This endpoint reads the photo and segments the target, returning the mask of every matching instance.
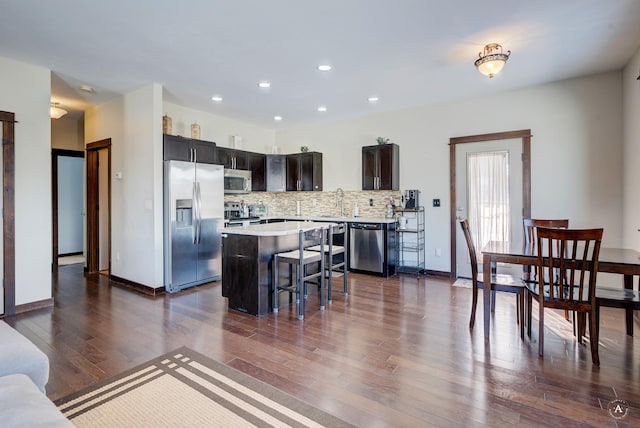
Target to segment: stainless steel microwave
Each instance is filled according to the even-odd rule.
[[[251,171],[247,170],[228,169],[224,169],[224,194],[245,194],[251,192],[251,179],[252,175]]]

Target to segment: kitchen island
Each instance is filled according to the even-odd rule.
[[[222,296],[228,298],[228,308],[258,316],[262,316],[272,311],[272,263],[274,254],[297,249],[299,244],[299,230],[308,230],[322,226],[327,227],[334,223],[326,222],[288,221],[254,225],[224,229],[222,235]]]

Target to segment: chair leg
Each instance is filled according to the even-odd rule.
[[[306,283],[302,280],[304,273],[304,266],[301,264],[296,267],[296,288],[298,304],[298,319],[303,321],[304,317],[304,309],[306,297]]]
[[[586,325],[585,327],[586,321],[586,314],[583,312],[581,312],[576,315],[577,321],[577,337],[578,343],[582,344],[583,343],[583,339],[586,329]]]
[[[278,266],[277,255],[273,261],[273,266],[272,271],[273,277],[272,281],[273,295],[272,297],[273,301],[273,312],[278,314]]]
[[[328,266],[325,267],[325,269],[328,274],[327,294],[327,298],[328,304],[332,304],[332,288],[333,266],[333,255],[329,254],[326,262],[324,263],[328,262]]]
[[[473,288],[472,297],[471,318],[470,316],[469,328],[472,329],[474,328],[476,314],[476,310],[478,297],[478,289],[475,285]]]
[[[320,261],[320,296],[320,309],[321,311],[325,310],[325,258],[321,256]],[[328,283],[331,284],[331,282]]]
[[[597,366],[600,365],[598,349],[599,343],[599,329],[597,325],[598,319],[598,315],[597,317],[593,310],[588,313],[589,325],[590,340],[592,359],[592,363]]]
[[[520,332],[521,340],[524,340],[524,326],[525,322],[524,311],[524,294],[525,293],[521,292],[517,294],[518,305],[519,311],[519,316]]]
[[[539,356],[543,358],[544,338],[544,304],[542,300],[544,296],[540,295],[540,299],[538,303],[539,305],[539,333],[538,331],[539,339],[538,338],[539,345]]]
[[[527,317],[526,321],[527,327],[527,334],[529,338],[531,338],[532,324],[532,302],[533,298],[532,294],[528,292],[528,289],[526,293],[527,295],[526,300],[528,301],[526,302],[527,308]]]

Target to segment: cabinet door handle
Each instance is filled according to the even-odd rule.
[[[196,163],[197,163],[197,149],[195,148],[193,148],[193,162]]]

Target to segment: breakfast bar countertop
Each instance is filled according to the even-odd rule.
[[[222,233],[226,234],[230,234],[254,236],[280,236],[298,233],[301,230],[308,230],[323,226],[327,227],[333,224],[332,222],[290,221],[280,222],[261,224],[257,224],[240,227],[225,228]]]

